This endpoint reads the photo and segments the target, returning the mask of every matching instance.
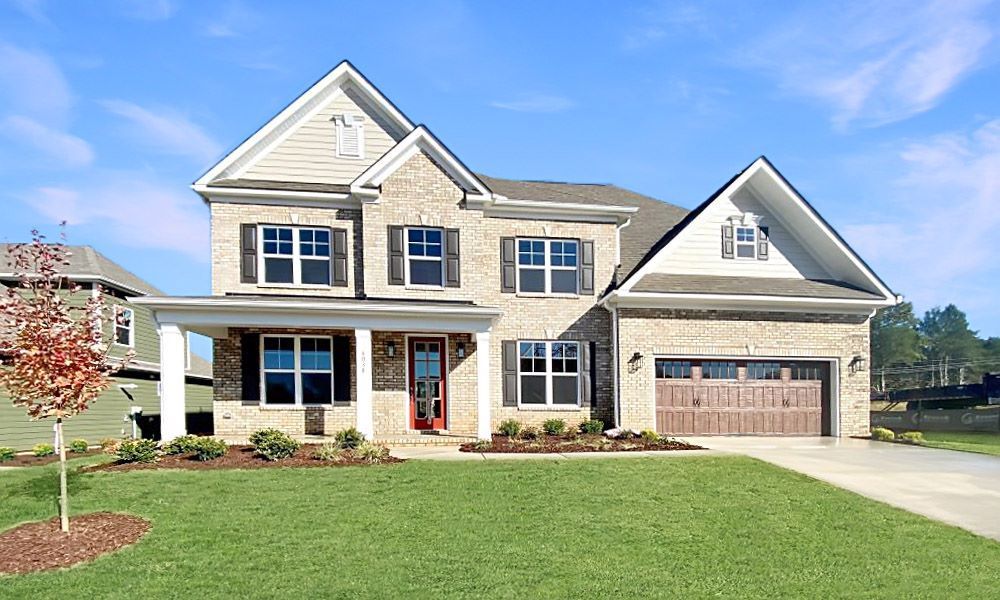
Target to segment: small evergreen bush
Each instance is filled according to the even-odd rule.
[[[535,440],[539,438],[542,434],[540,430],[536,427],[532,426],[527,426],[522,429],[519,436],[521,439],[530,440]]]
[[[327,462],[337,462],[344,459],[345,450],[336,443],[334,442],[327,442],[314,450],[313,455],[315,459]]]
[[[542,427],[546,434],[551,435],[558,435],[564,432],[566,428],[566,424],[565,420],[559,419],[548,419],[543,423]]]
[[[604,428],[604,423],[600,420],[591,419],[583,422],[580,426],[580,430],[584,433],[589,434],[599,434],[603,432]]]
[[[909,432],[902,433],[896,438],[900,441],[917,445],[923,444],[925,440],[922,432],[916,431],[911,431]]]
[[[660,439],[660,435],[653,430],[645,429],[640,434],[641,439],[648,442],[658,442]]]
[[[502,422],[498,428],[498,432],[503,435],[513,438],[518,436],[522,429],[522,424],[518,421],[513,419],[509,419]]]
[[[33,446],[32,451],[33,455],[37,457],[44,457],[49,456],[54,454],[55,452],[54,446],[52,444],[44,443],[40,443]]]
[[[895,434],[892,430],[880,427],[872,428],[871,437],[873,440],[884,441],[895,441]]]
[[[189,454],[197,451],[201,439],[197,436],[188,434],[176,438],[162,445],[162,450],[164,454],[170,455]]]
[[[298,450],[301,444],[290,436],[282,431],[273,428],[256,431],[249,438],[257,454],[270,461],[274,461],[290,457]]]
[[[74,453],[84,453],[88,451],[89,447],[89,443],[84,439],[75,439],[70,442],[69,446],[69,450]]]
[[[150,463],[156,461],[159,455],[157,444],[154,440],[144,439],[126,439],[119,443],[113,453],[119,463]]]
[[[353,450],[353,455],[357,458],[364,460],[370,463],[379,463],[385,461],[389,456],[389,451],[387,447],[383,445],[373,443],[368,441],[364,441]]]
[[[335,436],[335,440],[340,447],[348,450],[358,448],[365,440],[364,436],[356,427],[351,427],[337,432]]]
[[[197,445],[195,451],[195,458],[200,461],[210,461],[222,457],[227,453],[228,447],[225,441],[217,438],[209,437],[203,437],[197,440]]]
[[[16,455],[15,449],[8,447],[0,447],[0,462],[10,461],[14,459]]]

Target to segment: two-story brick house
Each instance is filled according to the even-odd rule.
[[[351,425],[378,439],[428,431],[487,438],[505,418],[535,424],[555,416],[574,423],[594,417],[615,425],[668,432],[851,434],[867,431],[868,319],[876,308],[896,302],[895,296],[764,158],[758,159],[692,212],[613,186],[504,180],[474,173],[423,125],[415,125],[348,62],[341,63],[194,183],[211,211],[213,294],[205,297],[149,297],[134,300],[154,310],[160,327],[164,378],[163,437],[182,434],[181,342],[187,329],[215,339],[215,432],[239,440],[261,426],[275,426],[297,435],[328,434]]]

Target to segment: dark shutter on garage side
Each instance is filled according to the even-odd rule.
[[[333,341],[333,376],[334,380],[333,401],[334,405],[348,405],[351,401],[351,377],[352,365],[350,353],[350,336],[334,336]]]
[[[460,238],[458,229],[445,229],[445,287],[460,287]]]
[[[594,242],[591,240],[585,240],[580,243],[581,253],[578,270],[579,272],[579,293],[583,295],[594,295]]]
[[[347,229],[331,229],[331,236],[332,240],[331,257],[332,285],[336,287],[346,287],[348,283],[347,235]]]
[[[404,285],[405,281],[404,268],[403,227],[390,225],[388,228],[388,238],[387,242],[388,254],[388,262],[387,269],[388,273],[389,285]]]
[[[722,227],[722,258],[727,259],[731,259],[735,258],[734,247],[734,227],[730,224],[724,224]]]
[[[501,242],[500,264],[501,270],[501,293],[516,293],[516,265],[515,238],[511,237],[502,237]]]
[[[258,282],[257,264],[257,224],[249,223],[251,224],[241,224],[241,283],[252,283],[254,284]]]
[[[260,402],[260,334],[254,333],[246,333],[241,335],[241,371],[242,399],[244,403],[256,404]]]
[[[510,340],[506,340],[502,342],[503,355],[502,353],[502,364],[503,382],[502,386],[503,398],[503,406],[512,407],[516,407],[518,401],[517,392],[518,388],[517,383],[517,370],[518,362],[517,341]]]
[[[579,363],[580,379],[580,394],[581,406],[586,407],[596,405],[596,363],[595,359],[596,342],[580,342],[580,359]]]
[[[757,256],[758,260],[768,260],[769,250],[769,228],[765,226],[758,227],[758,247]]]

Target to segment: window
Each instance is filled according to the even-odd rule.
[[[736,258],[756,258],[756,227],[747,227],[735,226]]]
[[[780,379],[780,364],[771,362],[747,362],[746,378],[757,380],[776,380]]]
[[[269,405],[316,405],[331,404],[333,387],[332,354],[332,339],[328,337],[280,336],[262,336],[263,402]]]
[[[577,267],[578,263],[578,241],[572,240],[517,239],[517,268],[518,292],[531,293],[578,294],[578,286]]]
[[[336,128],[336,153],[337,157],[346,158],[364,158],[364,133],[362,121],[362,117],[355,115],[338,115],[334,117]]]
[[[737,379],[737,367],[735,362],[719,361],[706,361],[701,363],[702,369],[702,375],[703,379],[729,380],[733,380]]]
[[[690,378],[691,365],[691,361],[681,361],[657,359],[655,363],[656,377],[663,379],[686,379]]]
[[[331,281],[330,266],[331,242],[329,229],[291,227],[261,226],[263,274],[265,283],[329,286]]]
[[[790,369],[790,375],[792,380],[821,380],[821,367],[817,365],[807,364],[800,364],[792,363],[789,365]]]
[[[120,306],[116,306],[114,312],[115,317],[114,332],[114,342],[119,345],[132,347],[134,344],[134,311],[130,308]]]
[[[440,287],[443,285],[443,230],[433,228],[407,228],[405,249],[406,257],[406,284],[411,285],[416,285]]]
[[[579,345],[575,342],[540,342],[519,342],[519,396],[521,405],[536,406],[577,406],[579,402]]]

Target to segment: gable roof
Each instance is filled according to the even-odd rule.
[[[388,98],[348,61],[344,60],[316,82],[224,157],[194,182],[194,186],[214,185],[216,179],[231,179],[238,170],[279,141],[287,133],[321,106],[346,83],[352,84],[372,102],[372,106],[384,115],[389,123],[395,126],[401,135],[413,129],[413,124]]]
[[[72,280],[93,280],[125,291],[148,295],[165,295],[162,291],[108,258],[90,245],[66,246],[71,254],[68,258],[69,263],[63,270],[66,276]],[[9,278],[14,276],[11,265],[7,263],[7,250],[12,244],[2,243],[0,247],[0,253],[3,257],[3,264],[0,268],[0,276]]]

